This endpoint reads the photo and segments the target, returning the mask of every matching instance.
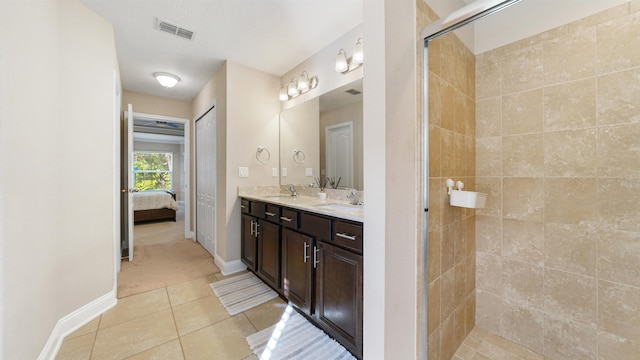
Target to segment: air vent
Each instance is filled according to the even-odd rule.
[[[192,40],[194,35],[193,31],[182,28],[178,26],[159,19],[158,18],[157,25],[157,29],[161,31],[169,33],[185,39]]]
[[[353,95],[357,95],[361,94],[361,92],[355,89],[348,89],[350,90],[346,90],[345,92],[350,94]]]

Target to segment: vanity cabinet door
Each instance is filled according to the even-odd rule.
[[[313,282],[313,259],[314,239],[310,237],[287,228],[284,228],[282,232],[282,287],[284,295],[292,303],[309,315],[313,314],[312,298]]]
[[[241,261],[247,266],[249,270],[254,271],[256,270],[257,240],[255,233],[257,221],[255,217],[244,214],[242,214],[241,221]]]
[[[318,264],[316,270],[316,312],[315,319],[322,328],[335,338],[354,354],[361,358],[362,354],[363,312],[363,257],[357,254],[323,242],[318,242]]]
[[[269,285],[276,290],[280,290],[280,272],[281,268],[280,257],[280,226],[266,221],[259,221],[258,251],[257,274]]]

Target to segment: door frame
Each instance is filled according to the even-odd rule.
[[[203,112],[194,118],[194,181],[194,197],[195,201],[194,208],[194,220],[193,239],[196,243],[198,240],[198,215],[197,217],[198,209],[197,201],[198,191],[197,185],[198,181],[198,172],[197,174],[198,165],[197,122],[212,111],[215,112],[214,130],[213,131],[214,135],[213,142],[215,158],[214,161],[215,176],[214,197],[214,221],[213,223],[214,231],[213,235],[214,239],[214,254],[210,254],[214,257],[214,262],[219,256],[217,252],[218,239],[217,234],[218,228],[217,224],[218,198],[218,186],[217,182],[218,166],[217,158],[218,154],[217,127],[217,115],[216,100],[214,99],[210,106],[207,106]],[[202,246],[206,248],[204,243],[201,243]]]
[[[349,173],[351,184],[348,185],[349,189],[355,187],[354,182],[354,137],[353,130],[354,126],[353,121],[348,121],[340,123],[329,125],[325,127],[325,169],[328,169],[329,159],[330,150],[328,145],[330,140],[329,135],[333,130],[345,128],[348,129],[349,134],[350,146],[350,160]],[[336,149],[332,149],[332,151]]]

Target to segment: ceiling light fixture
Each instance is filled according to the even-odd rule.
[[[310,77],[307,72],[308,71],[303,71],[300,76],[292,78],[288,84],[284,84],[280,89],[279,96],[280,101],[287,101],[307,92],[312,89],[316,89],[318,82],[318,78],[315,76]]]
[[[353,56],[351,58],[347,58],[346,52],[342,49],[339,50],[336,60],[335,64],[335,68],[336,72],[342,73],[346,73],[351,71],[363,65],[364,59],[363,45],[363,41],[362,37],[359,37],[356,44],[354,48]]]
[[[153,74],[153,75],[161,86],[168,88],[171,88],[175,86],[180,80],[180,78],[175,75],[168,73],[162,72],[158,72]]]

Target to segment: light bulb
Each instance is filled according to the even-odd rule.
[[[292,79],[288,86],[287,91],[287,92],[289,96],[294,97],[298,95],[299,93],[296,82],[294,79]]]
[[[301,75],[299,77],[297,84],[297,89],[301,91],[302,92],[308,91],[309,89],[309,81],[308,76],[306,71],[303,71]]]
[[[342,73],[347,71],[348,69],[348,65],[345,51],[341,48],[336,58],[335,69],[336,71]]]
[[[289,98],[287,92],[287,90],[286,86],[283,85],[280,90],[279,95],[279,100],[284,101],[288,100]]]
[[[362,38],[358,38],[358,40],[354,48],[354,50],[352,58],[352,62],[359,65],[363,63],[364,58],[363,47]]]

